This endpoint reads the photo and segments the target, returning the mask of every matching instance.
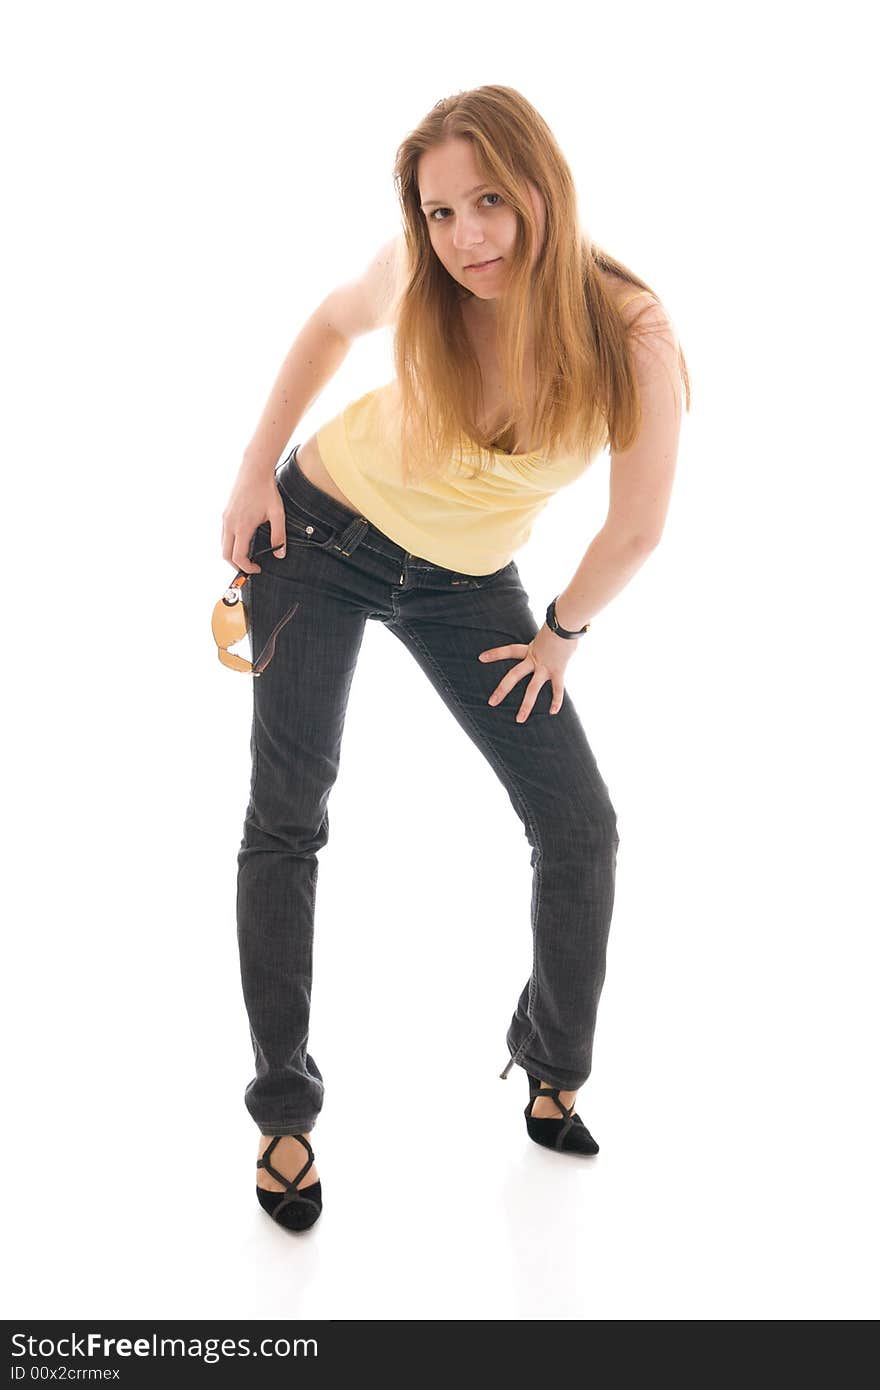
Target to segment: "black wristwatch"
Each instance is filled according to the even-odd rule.
[[[557,620],[555,608],[557,598],[553,598],[548,606],[546,613],[546,620],[547,624],[553,632],[562,637],[568,639],[575,639],[587,632],[590,626],[588,621],[581,629],[574,631],[570,631],[563,628]]]

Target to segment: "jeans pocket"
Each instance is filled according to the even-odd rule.
[[[283,503],[286,528],[289,538],[296,542],[302,541],[305,545],[327,545],[337,537],[341,528],[338,521],[330,520],[321,514],[320,505],[312,506],[292,494],[275,477],[275,485]]]
[[[328,546],[337,536],[340,529],[338,524],[323,517],[314,512],[279,486],[279,491],[285,512],[285,528],[288,543],[321,548]]]

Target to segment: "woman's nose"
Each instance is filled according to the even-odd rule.
[[[453,235],[453,244],[456,250],[462,253],[479,251],[483,243],[478,227],[458,222]]]

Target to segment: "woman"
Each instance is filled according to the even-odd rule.
[[[307,1049],[317,854],[328,838],[327,797],[336,778],[348,693],[367,618],[377,618],[404,643],[502,781],[532,845],[534,963],[506,1032],[509,1056],[528,1076],[527,1133],[558,1152],[593,1155],[599,1148],[573,1106],[589,1071],[614,895],[618,819],[570,697],[564,698],[564,673],[591,618],[627,583],[659,540],[669,500],[679,437],[681,384],[690,405],[687,369],[667,313],[645,283],[593,245],[580,228],[570,170],[540,114],[514,89],[488,85],[439,102],[399,147],[395,169],[404,233],[383,248],[361,278],[332,292],[309,318],[283,365],[223,513],[223,558],[246,573],[253,652],[274,644],[272,661],[254,684],[251,792],[238,861],[237,921],[243,989],[257,1067],[244,1100],[259,1129],[257,1196],[264,1209],[289,1230],[311,1226],[321,1212],[321,1188],[310,1138],[323,1101],[322,1073]],[[524,544],[541,509],[611,444],[609,515],[572,579],[537,624],[511,555]],[[340,364],[357,334],[393,325],[395,379],[358,399],[275,465],[299,419]]]

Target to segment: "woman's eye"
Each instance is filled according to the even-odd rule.
[[[437,208],[430,214],[431,220],[449,220],[445,218],[436,219],[436,213],[450,211],[448,208]],[[485,198],[491,197],[503,202],[502,195],[490,192],[481,196]],[[492,204],[493,208],[499,204]]]

